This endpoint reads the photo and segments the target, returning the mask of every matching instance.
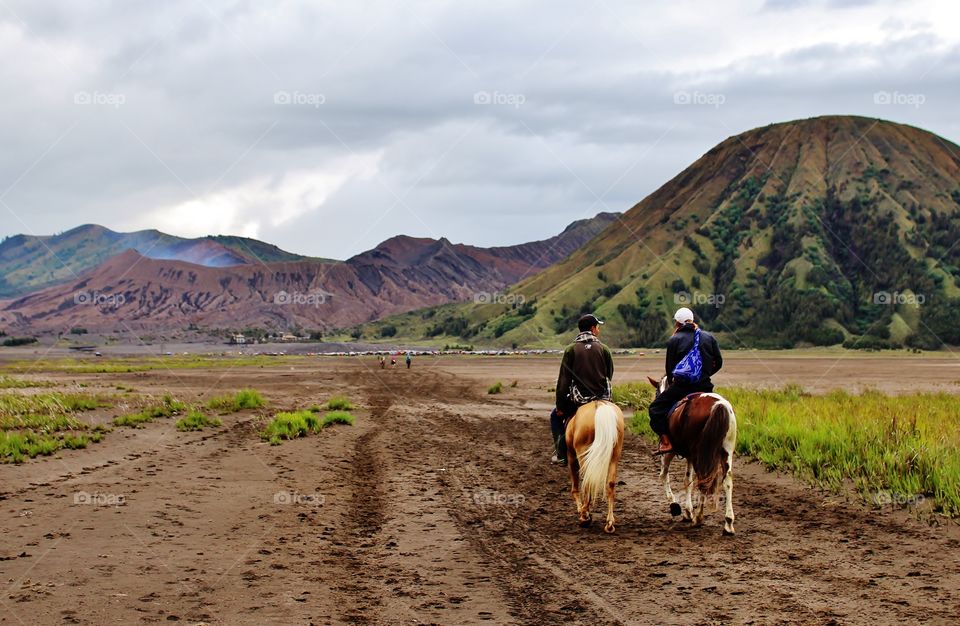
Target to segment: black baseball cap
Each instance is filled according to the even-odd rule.
[[[581,332],[589,330],[595,326],[602,325],[605,323],[600,320],[593,314],[585,314],[578,320],[578,328]]]

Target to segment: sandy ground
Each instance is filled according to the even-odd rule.
[[[373,360],[323,358],[307,365],[95,375],[56,375],[65,385],[88,384],[88,390],[115,393],[116,384],[133,386],[139,393],[171,393],[188,402],[251,385],[265,392],[271,410],[226,415],[222,429],[179,434],[170,420],[159,420],[140,430],[117,429],[95,446],[16,466],[0,465],[0,624],[125,624],[169,622],[223,624],[613,623],[634,624],[834,624],[955,623],[960,612],[960,528],[952,523],[929,527],[902,511],[872,509],[849,496],[823,493],[745,461],[736,464],[737,537],[721,537],[719,512],[697,530],[669,517],[646,441],[628,436],[618,490],[616,536],[578,527],[566,470],[550,465],[546,415],[557,362],[548,359],[470,358],[418,359],[413,370],[375,370]],[[870,379],[873,386],[895,392],[923,388],[957,392],[960,368],[950,359],[784,357],[764,360],[733,354],[717,383],[775,385],[796,381],[821,390]],[[260,442],[257,432],[265,416],[278,409],[302,408],[343,392],[359,403],[357,426],[335,426],[316,436],[273,447]],[[658,356],[617,360],[620,381],[658,372]],[[496,397],[484,392],[494,380],[519,383]]]

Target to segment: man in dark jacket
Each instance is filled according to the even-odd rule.
[[[690,309],[685,307],[678,310],[674,316],[675,330],[667,345],[666,364],[665,370],[668,378],[668,386],[649,406],[650,427],[660,436],[660,444],[656,454],[671,453],[672,449],[668,437],[668,416],[674,405],[686,396],[692,393],[714,391],[711,376],[717,373],[722,367],[722,356],[716,338],[701,329],[699,350],[702,363],[701,378],[696,382],[689,382],[674,378],[674,372],[678,365],[694,346],[695,332],[699,329],[694,320],[694,314]]]
[[[594,314],[588,314],[581,317],[578,322],[579,333],[574,342],[564,352],[556,387],[556,407],[551,414],[551,429],[555,445],[554,463],[566,464],[565,423],[573,417],[580,406],[594,400],[611,398],[612,394],[611,384],[614,368],[611,351],[599,341],[600,328],[603,323]]]

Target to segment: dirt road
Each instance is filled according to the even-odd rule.
[[[577,527],[566,470],[549,465],[546,417],[550,394],[527,377],[498,397],[484,393],[491,373],[417,362],[412,371],[368,369],[367,364],[347,360],[312,367],[163,372],[79,377],[92,388],[130,383],[143,393],[170,389],[187,402],[251,384],[264,392],[274,410],[302,407],[345,392],[361,405],[356,426],[329,428],[320,435],[272,447],[260,442],[257,432],[262,417],[251,411],[225,417],[222,429],[179,434],[166,419],[139,430],[116,430],[92,448],[18,466],[1,466],[0,624],[117,624],[169,622],[223,624],[574,623],[827,624],[955,623],[960,611],[960,534],[956,525],[929,527],[900,512],[874,511],[845,497],[825,494],[746,462],[736,466],[737,537],[721,537],[719,512],[710,515],[704,528],[694,529],[669,517],[644,441],[628,437],[620,478],[617,535]],[[498,374],[509,381],[512,368]]]

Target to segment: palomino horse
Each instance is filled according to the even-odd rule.
[[[732,502],[733,481],[732,468],[737,432],[737,425],[734,411],[729,401],[715,393],[694,393],[681,400],[671,412],[668,421],[668,433],[674,452],[662,455],[660,475],[673,516],[683,515],[683,519],[692,521],[697,527],[703,523],[705,501],[710,496],[715,496],[722,484],[725,500],[725,517],[722,533],[733,536],[735,518]],[[686,483],[686,495],[683,508],[670,487],[669,467],[675,455],[687,458]],[[665,375],[659,383],[651,378],[647,378],[660,395],[669,386],[668,379]],[[694,511],[692,495],[695,483],[701,493],[697,507]]]
[[[607,502],[607,514],[604,532],[611,533],[615,532],[614,501],[617,467],[622,452],[624,437],[624,419],[620,408],[612,402],[602,400],[590,402],[582,406],[568,423],[565,431],[572,485],[572,494],[577,506],[580,524],[583,528],[590,525],[592,518],[589,508],[593,500],[599,501],[605,494]]]

